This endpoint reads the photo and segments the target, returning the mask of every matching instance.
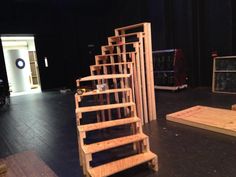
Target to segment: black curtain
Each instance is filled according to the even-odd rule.
[[[188,61],[187,66],[190,86],[211,86],[212,66],[211,51],[217,50],[220,55],[228,55],[235,54],[236,48],[235,6],[236,4],[233,0],[143,0],[127,1],[123,0],[117,1],[102,0],[98,1],[57,0],[10,0],[6,2],[1,2],[0,21],[0,34],[34,34],[36,38],[36,47],[38,50],[38,59],[40,66],[43,90],[58,87],[75,87],[75,79],[89,74],[89,65],[94,64],[94,55],[100,53],[100,46],[107,43],[107,37],[114,34],[114,28],[146,21],[152,23],[152,32],[153,50],[173,48],[182,48]],[[0,71],[2,75],[6,75],[4,65],[3,55],[1,50],[0,55]],[[44,68],[44,57],[48,57],[49,64],[49,68]]]
[[[107,43],[107,38],[113,31],[115,22],[112,9],[110,7],[110,1],[103,0],[99,1],[53,0],[11,0],[7,2],[1,2],[2,9],[0,12],[0,34],[31,34],[35,35],[35,39],[42,86],[42,90],[65,87],[75,88],[75,80],[80,77],[90,74],[89,69],[89,65],[94,64],[94,54],[100,54],[100,46]],[[0,63],[1,75],[6,78],[3,55],[1,49],[0,56]],[[44,61],[44,57],[48,58],[49,67],[45,69]],[[93,47],[88,47],[92,45]]]
[[[189,82],[191,86],[211,86],[212,66],[211,52],[217,50],[219,55],[230,55],[234,52],[232,51],[233,21],[234,15],[232,15],[233,5],[233,1],[229,0],[153,0],[149,0],[150,18],[152,23],[153,43],[153,50],[172,48],[182,48],[185,54],[185,56],[188,62],[188,68]]]

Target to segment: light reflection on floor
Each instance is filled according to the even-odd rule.
[[[11,97],[24,95],[31,94],[41,93],[42,91],[41,92],[41,87],[36,87],[38,88],[31,89],[30,91],[20,92],[14,92],[16,93],[11,92],[10,95]]]

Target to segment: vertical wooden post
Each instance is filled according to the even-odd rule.
[[[145,47],[146,71],[146,75],[148,79],[147,81],[148,97],[148,104],[149,114],[150,120],[155,120],[156,118],[156,107],[155,96],[154,81],[153,64],[152,53],[152,49],[151,32],[151,24],[149,23],[144,23],[144,31],[145,37],[144,39],[145,43]]]
[[[139,45],[140,45],[139,49],[140,57],[140,64],[141,76],[141,80],[142,96],[143,101],[144,117],[145,123],[149,122],[148,121],[148,113],[147,96],[146,81],[145,68],[145,64],[144,59],[145,61],[144,54],[143,34],[141,33],[138,34],[139,41]]]

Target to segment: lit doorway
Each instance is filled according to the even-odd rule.
[[[37,60],[35,44],[33,36],[11,36],[7,35],[9,36],[2,36],[1,38],[3,49],[4,58],[5,62],[8,80],[9,84],[10,94],[12,96],[16,96],[26,94],[39,93],[41,92],[41,88],[39,72]]]

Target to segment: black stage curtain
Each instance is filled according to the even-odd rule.
[[[153,31],[153,48],[154,50],[170,48],[182,48],[188,61],[188,65],[189,84],[192,86],[211,86],[212,70],[212,66],[211,51],[217,51],[219,55],[231,55],[234,53],[232,48],[233,22],[233,17],[232,12],[233,8],[231,0],[154,0],[149,0],[150,16],[149,16],[152,23]]]
[[[236,49],[235,8],[236,3],[232,0],[128,0],[111,1],[107,0],[94,1],[90,0],[86,1],[70,0],[10,0],[1,3],[2,10],[0,12],[0,34],[34,34],[36,38],[36,47],[38,50],[38,61],[40,65],[42,83],[43,89],[49,89],[62,86],[75,87],[75,79],[89,74],[89,65],[94,64],[94,54],[100,54],[100,46],[107,43],[107,37],[114,34],[113,32],[114,28],[146,21],[153,23],[152,24],[153,50],[172,48],[182,48],[188,61],[188,65],[189,84],[192,86],[211,86],[212,68],[211,51],[217,50],[220,55],[228,55],[235,54]],[[0,53],[0,70],[2,75],[5,75],[2,51]],[[44,68],[43,63],[45,55],[49,59],[49,68]]]

